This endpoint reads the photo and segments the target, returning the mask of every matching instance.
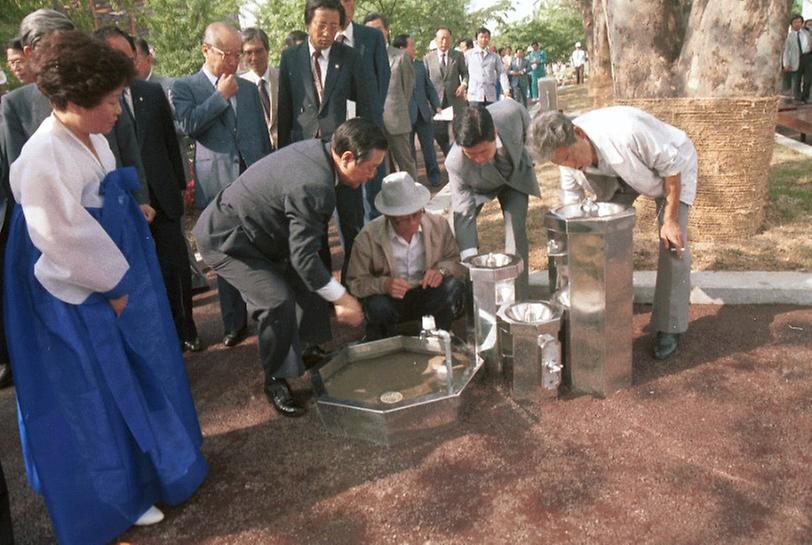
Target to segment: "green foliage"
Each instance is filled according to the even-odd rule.
[[[795,14],[801,14],[803,11],[803,0],[793,0],[792,7],[790,12],[791,16]]]
[[[470,0],[358,0],[354,20],[360,23],[366,14],[373,11],[383,13],[389,22],[391,38],[404,32],[410,34],[416,42],[418,55],[423,56],[439,25],[447,26],[451,29],[455,39],[468,36],[473,37],[473,31],[487,20],[503,21],[511,0],[503,0],[483,10],[470,11]],[[304,0],[268,0],[254,12],[258,26],[268,34],[271,46],[271,64],[278,63],[285,37],[291,30],[304,30]]]
[[[220,0],[216,3],[209,0],[149,0],[145,5],[145,13],[141,20],[147,26],[150,45],[155,51],[155,55],[160,63],[156,71],[162,74],[175,77],[185,76],[198,71],[203,61],[200,46],[204,30],[209,23],[217,21],[227,21],[236,25],[236,17],[240,4],[240,0]]]
[[[550,62],[558,60],[568,60],[576,42],[580,41],[585,46],[585,37],[581,13],[573,3],[564,1],[560,2],[550,1],[541,3],[535,14],[521,21],[499,26],[499,35],[494,41],[499,47],[508,46],[513,47],[517,46],[526,47],[534,40],[539,42],[540,48],[545,50]]]

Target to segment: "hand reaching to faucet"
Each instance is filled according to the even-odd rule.
[[[384,291],[390,296],[396,299],[403,299],[405,295],[413,286],[407,280],[398,277],[387,279],[384,284]]]

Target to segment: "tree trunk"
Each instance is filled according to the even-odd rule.
[[[588,92],[593,101],[593,107],[603,107],[613,100],[612,77],[612,70],[607,32],[607,22],[602,0],[581,0],[579,4],[584,20],[584,28],[587,39],[587,47],[589,62]]]

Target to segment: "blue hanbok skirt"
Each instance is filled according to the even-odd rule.
[[[139,184],[133,168],[110,171],[99,188],[104,197],[103,208],[88,208],[122,252],[130,266],[120,286],[128,296],[128,305],[118,318],[103,295],[94,292],[82,305],[67,304],[48,293],[34,276],[34,266],[41,254],[31,242],[22,210],[18,204],[11,218],[5,265],[5,323],[17,393],[19,427],[25,465],[31,486],[44,497],[58,541],[64,545],[105,544],[130,527],[149,507],[157,503],[177,504],[188,498],[202,482],[208,469],[200,450],[202,437],[150,232],[140,210],[129,192]]]

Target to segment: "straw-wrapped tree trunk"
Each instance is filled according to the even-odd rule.
[[[590,84],[593,92],[601,88],[606,91],[604,74],[608,66],[615,101],[637,106],[686,131],[695,143],[699,156],[699,184],[692,222],[694,239],[731,239],[754,233],[761,225],[766,197],[767,174],[771,157],[781,51],[786,32],[792,0],[580,0],[589,39],[590,77],[597,72],[598,80]],[[641,212],[643,219],[652,212],[643,206]]]

